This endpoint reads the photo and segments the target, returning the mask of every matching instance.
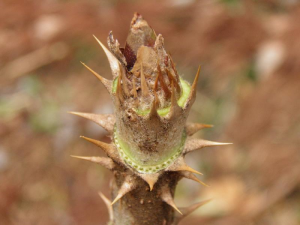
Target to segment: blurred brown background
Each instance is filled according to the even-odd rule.
[[[214,198],[212,202],[197,211],[183,221],[183,225],[300,225],[300,27],[300,5],[298,0],[267,0],[255,1],[223,0],[166,0],[162,1],[112,0],[0,0],[0,225],[103,225],[109,218],[104,204],[96,193],[100,190],[109,197],[110,172],[97,165],[71,158],[70,155],[104,155],[100,150],[79,138],[80,134],[102,140],[109,141],[103,129],[89,122],[71,115],[66,111],[75,111],[99,113],[112,113],[112,106],[109,97],[101,83],[78,62],[83,61],[107,78],[112,77],[104,54],[91,35],[95,34],[104,44],[108,33],[111,29],[120,43],[124,43],[133,13],[138,10],[157,32],[163,34],[167,50],[171,53],[181,75],[191,83],[199,64],[203,65],[198,90],[198,98],[189,117],[190,121],[214,124],[214,128],[199,132],[199,137],[217,141],[233,142],[234,146],[205,149],[190,154],[187,159],[191,166],[206,174],[202,179],[212,187],[207,188],[186,180],[181,181],[176,193],[176,203],[180,206],[187,206],[194,202]]]

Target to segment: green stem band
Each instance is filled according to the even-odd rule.
[[[186,133],[185,131],[183,132],[180,144],[178,146],[174,147],[173,154],[169,157],[164,160],[160,163],[148,166],[143,165],[138,159],[134,157],[134,155],[129,152],[128,148],[130,148],[130,146],[128,146],[124,140],[121,140],[118,134],[116,126],[115,125],[114,132],[114,142],[117,147],[119,154],[124,162],[129,166],[140,173],[152,174],[164,169],[171,165],[178,157],[182,154],[186,138]]]

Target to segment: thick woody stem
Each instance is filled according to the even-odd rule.
[[[175,216],[173,215],[176,213],[174,209],[161,199],[162,188],[167,182],[170,191],[174,197],[176,185],[180,177],[177,173],[170,173],[172,172],[163,174],[156,184],[154,189],[150,191],[149,186],[145,181],[140,178],[137,178],[137,188],[133,190],[125,195],[117,202],[113,205],[114,215],[114,220],[109,224],[114,225],[173,225]],[[127,174],[115,173],[114,179],[112,183],[112,200],[116,197],[125,179],[126,175]]]

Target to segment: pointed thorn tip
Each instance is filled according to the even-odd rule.
[[[175,206],[172,207],[180,214],[183,215],[183,213]]]
[[[111,204],[112,205],[113,205],[122,197],[117,196],[113,201]]]

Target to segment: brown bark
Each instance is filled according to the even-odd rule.
[[[151,192],[149,186],[143,179],[137,177],[137,187],[132,191],[128,193],[117,202],[113,206],[114,218],[111,224],[114,225],[172,225],[174,224],[174,218],[175,210],[165,202],[161,199],[162,191],[162,186],[167,185],[168,186],[173,198],[177,182],[180,179],[177,173],[170,172],[163,175],[155,185],[154,189]],[[126,176],[122,173],[116,172],[112,184],[112,199],[115,199],[123,183]]]

